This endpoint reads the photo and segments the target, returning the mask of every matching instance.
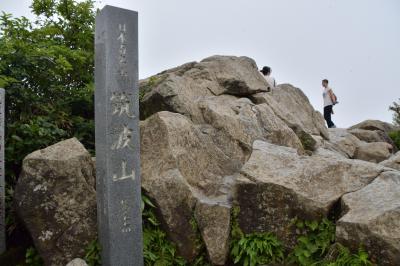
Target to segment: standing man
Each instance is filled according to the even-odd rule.
[[[322,80],[322,85],[324,89],[323,93],[324,109],[324,117],[327,123],[328,128],[336,128],[335,124],[333,123],[331,119],[331,115],[333,114],[333,105],[336,104],[336,98],[332,90],[328,85],[329,81],[327,79],[323,79],[325,80]]]
[[[275,80],[271,75],[271,68],[267,66],[264,66],[260,71],[264,76],[264,77],[269,85],[273,88],[277,87],[276,86],[276,82]],[[271,88],[269,88],[268,91],[271,91]]]

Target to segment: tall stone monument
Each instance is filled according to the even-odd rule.
[[[137,12],[106,5],[96,17],[95,52],[95,98],[96,152],[97,204],[99,237],[102,248],[102,264],[108,266],[139,266],[143,265],[141,205],[140,158],[139,110],[138,75],[138,16]]]
[[[5,117],[4,113],[5,109],[5,93],[4,89],[0,89],[0,254],[6,250],[6,235],[5,212],[5,184],[4,151],[4,135]]]

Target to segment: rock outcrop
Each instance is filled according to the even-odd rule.
[[[226,107],[233,106],[240,102],[238,108],[234,108],[233,112],[239,112],[240,108],[245,102],[242,98],[250,98],[253,106],[265,103],[273,113],[259,114],[260,117],[274,117],[274,120],[282,120],[290,128],[297,126],[302,128],[305,132],[315,135],[322,135],[328,139],[328,134],[321,114],[315,111],[302,91],[288,84],[279,85],[277,89],[267,93],[269,86],[258,70],[254,60],[247,57],[215,56],[204,59],[198,63],[194,62],[161,73],[148,79],[141,81],[141,92],[143,96],[141,103],[141,119],[144,119],[159,111],[169,111],[183,114],[196,124],[212,124],[209,116],[203,114],[202,110],[206,110],[224,102],[228,103]],[[230,95],[235,97],[220,97],[225,95]]]
[[[339,129],[327,129],[322,115],[313,108],[301,90],[288,84],[282,84],[268,93],[268,85],[259,73],[254,61],[246,57],[233,57],[213,56],[198,63],[193,62],[161,73],[141,82],[141,119],[147,119],[141,124],[143,186],[161,209],[161,216],[170,238],[177,243],[180,253],[190,261],[196,256],[194,228],[189,226],[193,212],[211,261],[215,264],[222,265],[227,257],[229,210],[233,201],[240,205],[239,223],[244,232],[267,231],[275,233],[291,248],[294,243],[295,233],[290,228],[290,220],[296,216],[306,219],[318,219],[332,215],[340,216],[340,200],[342,196],[365,187],[387,168],[370,162],[379,162],[391,156],[389,132],[394,128],[389,124],[378,121],[367,121],[354,126],[351,130]]]
[[[238,220],[241,228],[245,233],[258,232],[273,232],[285,243],[288,248],[292,248],[296,242],[296,233],[292,221],[296,218],[303,220],[319,220],[332,214],[335,210],[335,205],[344,194],[361,189],[372,181],[383,171],[383,167],[370,163],[342,158],[333,154],[306,156],[298,155],[297,151],[292,148],[284,147],[256,140],[253,145],[253,152],[249,160],[240,171],[235,188],[235,199],[240,209]]]
[[[35,246],[44,260],[46,265],[65,265],[74,258],[85,256],[85,247],[96,238],[96,194],[93,186],[94,180],[94,168],[90,154],[77,139],[69,139],[56,144],[45,149],[34,152],[24,158],[22,172],[15,191],[15,207],[19,217],[23,220],[34,241]]]
[[[214,56],[197,63],[190,63],[161,73],[141,82],[142,99],[141,103],[142,119],[146,119],[141,125],[142,180],[144,189],[160,208],[162,219],[170,237],[177,245],[180,252],[186,259],[191,260],[197,255],[195,231],[190,224],[193,212],[197,213],[198,222],[209,256],[214,264],[221,265],[227,256],[229,233],[226,229],[226,224],[215,225],[215,208],[228,215],[231,202],[231,184],[232,176],[239,171],[251,154],[254,140],[262,140],[293,148],[301,153],[313,146],[311,134],[325,138],[329,138],[322,116],[313,109],[306,96],[298,89],[289,85],[278,86],[278,89],[268,92],[268,85],[252,59],[245,57],[226,57]],[[198,206],[203,206],[200,218]],[[209,211],[205,211],[204,206],[208,206]]]
[[[227,265],[231,224],[237,222],[244,233],[270,232],[278,236],[289,250],[294,246],[297,233],[292,224],[292,219],[317,220],[326,217],[338,221],[337,236],[339,241],[353,248],[364,245],[375,260],[383,265],[400,265],[397,253],[400,249],[398,234],[399,153],[391,155],[396,149],[387,134],[396,128],[381,121],[365,121],[349,129],[327,129],[321,114],[313,108],[302,90],[288,84],[279,85],[272,90],[259,72],[254,60],[246,57],[214,56],[197,63],[193,62],[163,72],[140,82],[141,134],[141,157],[142,189],[157,207],[157,216],[169,239],[175,242],[179,255],[192,262],[200,253],[198,241],[202,240],[210,261],[215,265]],[[96,236],[96,209],[93,162],[89,154],[77,140],[71,139],[31,154],[24,161],[15,196],[17,210],[35,241],[36,246],[48,265],[64,265],[73,258],[82,257],[83,248]],[[240,210],[235,221],[231,221],[231,209],[235,204]]]

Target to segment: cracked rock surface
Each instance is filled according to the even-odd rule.
[[[97,236],[96,223],[96,196],[94,186],[94,168],[90,154],[77,139],[73,138],[58,143],[45,149],[34,152],[24,158],[22,172],[16,188],[14,201],[18,216],[22,219],[31,236],[37,249],[47,265],[65,265],[74,258],[85,256],[85,247]]]

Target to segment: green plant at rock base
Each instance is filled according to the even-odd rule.
[[[368,256],[367,252],[360,248],[356,254],[351,254],[348,248],[345,247],[340,244],[334,244],[330,249],[324,259],[320,261],[313,264],[313,266],[372,266],[373,264],[368,260]]]
[[[240,228],[238,221],[238,216],[240,212],[240,207],[236,206],[233,206],[231,210],[231,240],[243,238],[245,236]]]
[[[99,243],[97,239],[96,239],[89,243],[89,244],[86,249],[86,253],[84,259],[86,263],[90,266],[97,266],[101,265],[101,255],[100,257],[101,252],[101,248]]]
[[[297,241],[297,244],[289,256],[289,260],[290,262],[305,266],[311,265],[320,258],[324,256],[335,239],[335,227],[333,223],[327,219],[323,219],[321,222],[315,221],[303,221],[295,219],[293,222],[297,229],[303,231],[304,235],[300,236]]]
[[[240,263],[240,265],[249,266],[261,265],[270,263],[281,262],[284,258],[284,249],[282,244],[273,234],[269,233],[253,233],[251,234],[247,234],[242,238],[238,240],[234,240],[232,244],[231,255],[234,259],[234,263],[236,264]]]
[[[142,204],[143,234],[143,244],[144,262],[146,266],[167,266],[171,265],[182,266],[186,265],[185,260],[176,254],[176,247],[168,240],[165,232],[160,229],[160,225],[154,213],[155,205],[151,202],[149,198],[142,194]]]
[[[44,264],[44,263],[39,254],[35,248],[31,247],[32,248],[27,249],[25,257],[25,264],[29,266],[43,266]]]
[[[167,238],[165,232],[162,231],[159,226],[160,225],[154,213],[155,206],[147,196],[143,195],[141,204],[143,227],[143,244],[144,264],[147,266],[167,266],[171,265],[183,266],[187,263],[181,258],[176,255],[176,248]],[[96,240],[89,244],[86,251],[85,261],[91,266],[101,265],[100,250],[100,246]]]
[[[389,136],[393,141],[398,149],[400,149],[400,129],[399,131],[395,131],[389,132]]]
[[[200,230],[198,224],[194,215],[193,215],[190,221],[190,226],[191,224],[192,229],[196,234],[195,244],[197,252],[199,250],[199,254],[196,258],[190,265],[193,266],[211,266],[207,258],[207,252],[206,247],[202,238]]]
[[[144,264],[147,266],[185,266],[187,265],[184,259],[176,255],[176,248],[167,238],[166,233],[161,230],[159,222],[158,222],[154,211],[156,207],[146,195],[142,195],[141,209],[142,213],[143,231],[143,246]],[[86,248],[86,254],[84,258],[88,265],[93,266],[101,265],[101,249],[97,240],[93,240]]]
[[[284,257],[284,248],[281,242],[271,233],[261,233],[243,234],[237,221],[240,208],[236,206],[232,208],[231,221],[232,226],[231,229],[231,237],[230,254],[234,263],[238,265],[251,266],[259,265],[283,261]]]
[[[334,244],[335,238],[335,227],[334,223],[325,218],[321,221],[303,221],[295,219],[293,222],[298,230],[304,231],[304,235],[300,236],[297,244],[289,256],[287,262],[294,264],[304,266],[368,266],[373,264],[368,259],[368,254],[361,247],[356,254],[352,254],[349,249],[337,243]]]

